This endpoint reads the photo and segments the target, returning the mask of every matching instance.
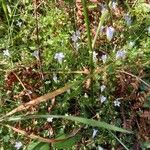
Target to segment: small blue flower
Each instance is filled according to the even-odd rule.
[[[120,50],[118,51],[117,51],[116,55],[116,59],[123,58],[125,58],[126,54],[126,52],[121,50]]]
[[[81,34],[79,30],[78,29],[75,33],[78,38],[80,38],[80,34]]]
[[[111,41],[114,35],[115,31],[115,29],[111,26],[109,27],[107,27],[106,30],[106,36],[109,42],[110,41]]]
[[[63,53],[61,52],[57,53],[56,53],[54,57],[61,65],[62,63],[62,61],[65,57]]]
[[[19,150],[23,145],[20,141],[19,142],[15,142],[15,146],[13,146],[17,149],[15,150]]]
[[[72,41],[76,43],[78,40],[78,38],[74,33],[71,37]]]
[[[127,13],[128,14],[125,14],[124,18],[126,22],[127,25],[130,26],[132,22],[132,20],[131,16]]]
[[[71,37],[72,40],[75,44],[78,40],[79,38],[80,40],[80,31],[78,29],[76,32],[75,31]]]

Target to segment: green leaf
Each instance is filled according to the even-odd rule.
[[[105,122],[98,121],[91,119],[84,118],[80,117],[69,116],[55,115],[31,115],[27,116],[22,115],[14,117],[10,117],[6,120],[9,121],[14,121],[23,120],[35,118],[50,118],[48,117],[56,118],[60,118],[69,120],[74,121],[76,121],[90,126],[103,128],[105,129],[121,132],[128,133],[132,133],[132,132],[122,128],[112,125],[109,124]]]
[[[80,122],[84,124],[89,125],[94,127],[98,127],[106,129],[111,130],[122,132],[131,133],[131,132],[126,130],[122,128],[117,127],[113,125],[111,125],[105,122],[98,121],[91,119],[84,118],[71,116],[62,116],[62,118],[63,118],[74,121]]]
[[[71,138],[68,139],[68,140],[60,142],[57,142],[52,144],[54,148],[60,149],[64,149],[71,148],[82,138],[80,137],[82,136],[78,135],[76,136],[75,136]],[[67,137],[64,133],[64,135],[60,136],[58,139],[66,138]]]
[[[2,2],[2,7],[6,17],[6,18],[8,22],[8,11],[6,5],[6,1],[4,0],[0,1]]]
[[[50,147],[48,143],[38,142],[31,142],[28,147],[27,150],[50,150]]]

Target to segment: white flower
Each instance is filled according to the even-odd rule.
[[[98,55],[94,50],[93,53],[93,61],[96,62],[97,60],[97,55]]]
[[[128,14],[125,14],[124,18],[128,26],[130,26],[132,22],[131,16],[127,13]]]
[[[121,103],[117,98],[114,102],[114,106],[118,106],[119,107]]]
[[[135,44],[135,42],[134,41],[130,41],[129,44],[129,48],[132,48]]]
[[[17,149],[15,150],[19,150],[23,145],[20,141],[19,142],[15,142],[15,146],[13,146]]]
[[[74,33],[71,37],[72,40],[75,44],[77,42],[78,38]]]
[[[113,1],[112,4],[112,9],[116,9],[118,4],[116,1]]]
[[[73,42],[73,45],[76,50],[78,50],[80,45],[81,44],[77,43],[78,39],[80,39],[80,31],[78,30],[72,34],[71,38]]]
[[[72,40],[75,44],[78,40],[79,38],[80,40],[80,31],[78,30],[74,33],[73,34],[71,37]]]
[[[104,85],[103,84],[100,88],[102,93],[105,89],[107,87]]]
[[[39,51],[37,50],[36,52],[35,50],[32,54],[32,56],[36,57],[39,61]]]
[[[58,81],[56,74],[53,74],[53,80],[56,84]]]
[[[52,117],[48,117],[47,120],[47,122],[52,122],[53,118]]]
[[[87,93],[84,93],[84,97],[87,98],[88,98],[88,97]]]
[[[62,63],[62,61],[65,56],[64,55],[62,52],[58,52],[60,53],[56,53],[54,57],[61,65]]]
[[[3,51],[3,55],[9,57],[10,57],[10,54],[8,49],[7,49]]]
[[[102,58],[103,63],[106,63],[107,57],[107,55],[102,55],[101,60]]]
[[[107,27],[106,30],[106,36],[109,42],[110,41],[111,41],[115,32],[115,29],[111,26],[109,27]]]
[[[98,131],[97,129],[93,129],[92,139],[93,137],[94,139]]]
[[[106,97],[102,95],[101,97],[100,95],[100,99],[101,103],[105,102],[106,101]]]
[[[116,55],[116,59],[123,58],[125,58],[126,54],[126,52],[121,50],[120,50],[118,51],[117,51]]]
[[[80,31],[78,29],[75,33],[78,38],[80,38]]]
[[[50,81],[45,81],[45,84],[50,84],[52,82]]]
[[[21,21],[17,20],[17,21],[16,25],[20,27],[21,27],[22,23]]]

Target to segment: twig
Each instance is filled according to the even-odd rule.
[[[126,74],[135,78],[140,81],[144,84],[149,88],[150,88],[150,84],[149,84],[137,76],[127,72],[123,70],[119,71],[121,70],[117,71],[125,74]]]
[[[26,110],[31,107],[39,104],[40,103],[51,99],[51,100],[55,97],[63,93],[69,89],[74,85],[71,84],[69,85],[67,85],[52,92],[46,94],[35,99],[32,99],[34,100],[28,102],[24,104],[22,104],[5,115],[1,118],[0,119],[7,117],[17,112],[19,112],[25,110]]]
[[[13,73],[16,77],[20,83],[24,90],[28,96],[30,100],[32,100],[31,96],[28,92],[28,88],[27,90],[26,88],[21,80],[16,73],[13,72]]]
[[[123,127],[126,128],[127,126],[127,124],[125,116],[124,109],[123,105],[121,105],[121,113],[123,120]]]
[[[23,135],[29,138],[41,141],[42,142],[50,143],[54,143],[64,141],[70,138],[75,136],[80,130],[81,128],[74,130],[70,135],[63,139],[54,139],[44,138],[39,136],[32,133],[30,134],[26,132],[23,130],[21,130],[7,124],[7,125],[4,126],[9,127],[7,128],[11,129],[16,132],[21,134],[22,135]]]

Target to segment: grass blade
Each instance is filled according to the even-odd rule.
[[[6,120],[9,121],[16,121],[29,119],[36,118],[50,118],[48,117],[56,118],[60,118],[69,120],[74,121],[76,121],[84,124],[87,125],[95,127],[104,128],[104,129],[116,131],[126,133],[132,133],[132,132],[122,128],[112,125],[109,124],[105,122],[98,121],[91,119],[84,118],[80,117],[71,116],[55,115],[32,115],[28,116],[21,116],[11,117]]]
[[[112,132],[110,132],[117,141],[127,150],[129,150],[121,140],[117,138],[116,134],[115,136]]]
[[[8,11],[6,5],[6,1],[4,0],[0,1],[2,2],[2,7],[6,17],[8,23],[9,25],[9,22]]]

